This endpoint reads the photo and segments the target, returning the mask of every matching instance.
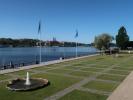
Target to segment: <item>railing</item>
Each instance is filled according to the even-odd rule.
[[[11,69],[13,69],[26,66],[31,65],[39,64],[39,60],[34,59],[36,60],[28,62],[15,63],[11,61],[10,60],[9,64],[6,64],[0,65],[0,70]],[[66,56],[65,58],[63,57],[59,57],[51,60],[47,60],[43,62],[55,60],[61,59],[59,58],[66,59],[72,58],[75,56]],[[78,57],[85,56],[85,54],[81,55],[78,55]],[[95,54],[97,53],[93,53],[91,54]]]
[[[27,62],[17,63],[13,63],[12,61],[8,64],[4,65],[0,65],[0,70],[11,69],[22,67],[29,65],[39,64],[39,61],[35,61]]]

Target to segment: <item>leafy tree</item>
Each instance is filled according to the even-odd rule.
[[[116,42],[117,46],[121,48],[122,49],[126,49],[127,45],[129,41],[129,35],[128,37],[126,29],[123,25],[118,31],[118,35],[116,35]]]
[[[95,37],[94,43],[95,47],[101,50],[102,49],[108,49],[109,47],[110,42],[111,43],[114,38],[108,34],[106,33],[104,33],[100,35]]]

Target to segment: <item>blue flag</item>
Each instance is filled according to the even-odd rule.
[[[41,21],[39,21],[38,31],[38,35],[41,31]]]
[[[79,37],[78,36],[78,31],[76,30],[75,38]]]

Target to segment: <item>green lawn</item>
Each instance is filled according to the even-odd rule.
[[[51,95],[57,92],[58,91],[59,91],[77,82],[81,80],[77,78],[73,78],[56,75],[44,74],[39,74],[37,75],[32,75],[32,77],[47,78],[50,82],[51,84],[48,86],[44,88],[36,90],[37,91],[21,92],[9,91],[9,90],[5,88],[5,87],[7,83],[8,82],[4,83],[1,83],[0,86],[0,100],[42,100],[46,97]]]
[[[133,67],[127,67],[123,66],[125,67],[116,67],[112,69],[122,70],[129,71],[133,70]]]
[[[132,67],[133,68],[132,64],[133,65],[133,64],[129,63],[131,62],[126,62],[128,63],[123,63],[119,65],[120,67],[127,68],[131,68]]]
[[[67,67],[63,67],[63,69],[72,69],[73,70],[83,68],[85,66],[65,66]]]
[[[103,91],[112,92],[118,85],[119,84],[105,82],[99,81],[92,81],[90,82],[83,86],[87,88],[94,89]]]
[[[105,65],[104,66],[104,62],[103,64],[99,65],[101,64],[95,64],[97,65],[93,64],[95,65],[91,65],[88,67],[99,68],[107,68],[111,66]]]
[[[95,75],[95,73],[89,72],[77,71],[72,71],[74,72],[70,73],[70,75],[79,76],[84,77],[88,77],[94,75]]]
[[[104,69],[96,68],[83,68],[80,70],[87,71],[98,72],[103,70]]]
[[[55,69],[57,70],[54,69],[52,70],[46,71],[48,72],[55,73],[59,73],[66,74],[72,72],[72,70],[59,69]]]
[[[106,73],[114,74],[123,75],[127,75],[131,72],[128,71],[126,71],[124,70],[125,71],[120,70],[111,70]]]
[[[80,90],[75,90],[70,93],[59,99],[60,100],[106,100],[107,98],[107,96],[95,94],[87,92],[79,91]]]
[[[0,82],[0,100],[43,100],[47,97],[52,95],[73,85],[83,80],[86,80],[86,78],[92,79],[87,83],[81,86],[82,87],[89,89],[102,91],[107,92],[113,92],[120,82],[122,82],[125,78],[133,69],[132,63],[133,65],[132,59],[133,58],[129,59],[133,54],[132,55],[124,54],[120,54],[120,56],[119,57],[115,57],[107,55],[90,57],[71,61],[63,62],[61,63],[44,66],[39,67],[27,70],[10,73],[8,74],[0,75],[0,80],[6,80],[2,82]],[[25,77],[27,71],[30,72],[30,76],[34,78],[45,78],[49,80],[50,81],[50,85],[44,88],[36,90],[37,91],[20,92],[10,91],[6,88],[6,84],[9,82],[5,81],[13,78],[24,77]],[[107,96],[97,94],[97,93],[86,92],[84,91],[74,89],[73,91],[65,95],[64,97],[60,98],[60,100],[106,100]],[[104,71],[108,68],[111,68],[105,72],[102,71],[104,70]],[[115,83],[111,81],[116,81],[116,83]],[[97,77],[95,76],[98,75]],[[95,79],[97,80],[92,80]]]
[[[103,74],[99,76],[98,75],[97,79],[109,80],[116,81],[124,81],[122,80],[126,77],[125,76],[113,75]]]
[[[19,71],[11,73],[11,74],[23,76],[26,76],[26,73],[29,72],[31,73],[29,74],[35,73],[31,70],[22,70],[24,71]]]
[[[12,77],[8,75],[0,75],[0,81],[3,80],[10,79]]]

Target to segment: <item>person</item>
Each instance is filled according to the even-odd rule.
[[[14,68],[14,66],[11,60],[10,62],[10,68]]]

